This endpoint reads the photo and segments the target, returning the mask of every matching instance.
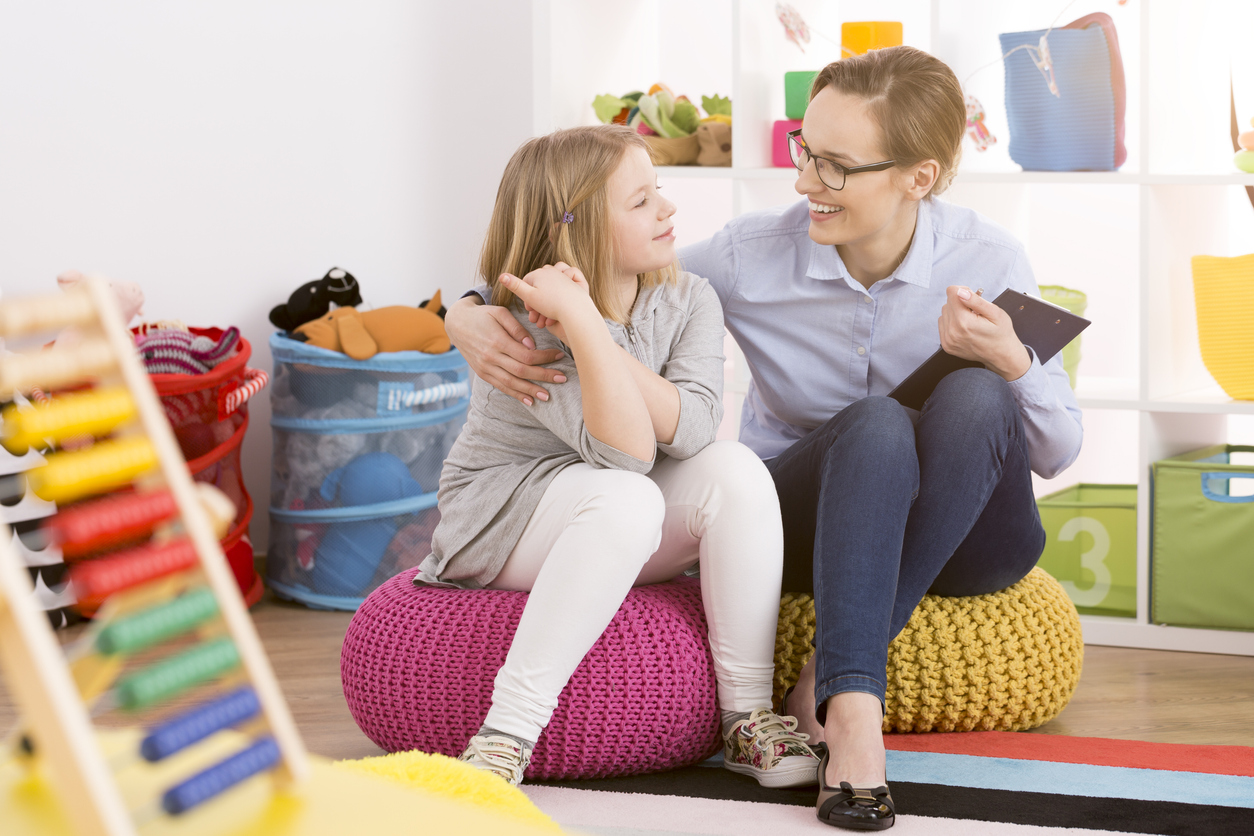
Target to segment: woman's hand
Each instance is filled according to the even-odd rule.
[[[498,390],[530,407],[535,399],[548,401],[548,393],[533,381],[560,384],[566,382],[566,377],[556,370],[542,367],[565,357],[560,350],[538,350],[525,328],[506,308],[479,304],[476,296],[461,299],[450,306],[446,314],[445,325],[451,341],[465,358],[475,374]]]
[[[1030,353],[1016,335],[1009,315],[996,305],[962,286],[949,286],[947,290],[947,299],[938,322],[941,347],[948,353],[960,358],[982,362],[989,369],[1009,381],[1017,380],[1030,368],[1032,360]]]

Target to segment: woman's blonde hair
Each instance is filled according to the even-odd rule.
[[[941,170],[927,197],[942,193],[952,182],[960,159],[966,120],[965,100],[960,84],[950,67],[930,54],[909,46],[897,46],[872,51],[828,64],[815,78],[810,93],[810,99],[827,86],[866,101],[881,130],[885,151],[899,166],[908,167],[929,159],[937,161]]]
[[[603,125],[562,130],[527,141],[511,158],[502,177],[480,258],[479,273],[491,288],[493,305],[513,306],[516,299],[497,279],[505,272],[521,277],[544,265],[561,261],[580,269],[589,283],[591,297],[603,317],[625,324],[630,318],[630,310],[625,310],[612,284],[617,262],[606,184],[630,148],[649,149],[642,137],[623,125]],[[665,268],[638,276],[642,288],[676,279],[677,271],[673,263]]]

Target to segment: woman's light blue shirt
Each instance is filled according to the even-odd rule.
[[[1007,288],[1039,296],[1039,291],[1022,245],[1006,231],[974,211],[937,200],[920,201],[915,235],[905,259],[892,275],[866,289],[851,277],[835,247],[810,240],[807,201],[738,217],[711,238],[680,250],[681,267],[710,281],[722,304],[726,325],[745,355],[752,377],[741,418],[740,440],[765,459],[772,458],[853,402],[869,396],[885,395],[939,347],[938,320],[950,284],[983,289],[985,298],[994,299]],[[1055,476],[1075,460],[1082,442],[1081,415],[1059,354],[1042,366],[1034,356],[1029,372],[1010,384],[1027,432],[1032,470],[1046,478]]]

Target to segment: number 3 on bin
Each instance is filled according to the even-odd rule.
[[[1060,542],[1068,542],[1074,540],[1082,532],[1089,534],[1093,540],[1092,547],[1081,553],[1080,559],[1082,576],[1085,569],[1094,574],[1094,583],[1087,589],[1079,589],[1073,581],[1059,580],[1060,584],[1076,606],[1097,606],[1104,600],[1110,591],[1112,577],[1109,569],[1104,562],[1110,550],[1110,537],[1104,525],[1098,520],[1088,517],[1076,517],[1067,521],[1060,530],[1058,537]]]

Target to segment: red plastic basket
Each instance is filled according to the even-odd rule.
[[[195,481],[213,484],[224,492],[237,507],[233,528],[221,542],[241,592],[249,606],[260,600],[264,587],[254,567],[253,552],[248,530],[253,513],[253,503],[245,487],[240,459],[241,446],[248,427],[247,398],[265,384],[265,372],[247,368],[252,346],[241,336],[236,353],[204,375],[165,374],[150,375]],[[192,334],[218,341],[224,330],[216,328],[190,328]]]

